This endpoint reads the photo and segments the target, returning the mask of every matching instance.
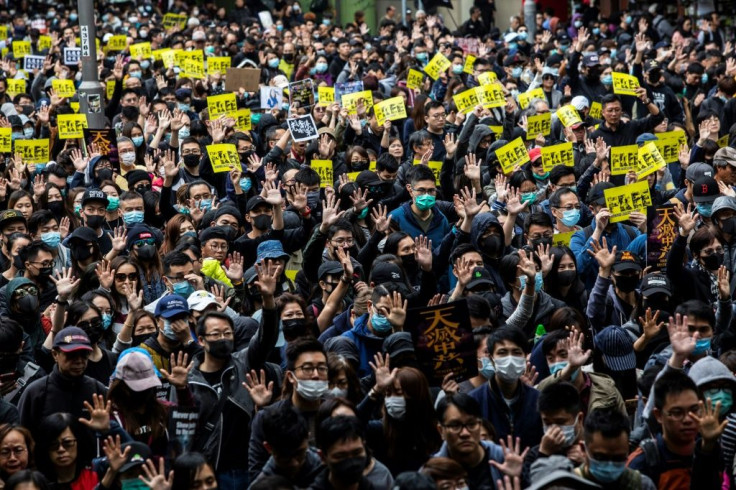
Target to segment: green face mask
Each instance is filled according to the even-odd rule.
[[[547,172],[543,174],[539,174],[533,173],[533,177],[538,180],[544,180],[548,178],[550,174],[549,170],[548,172]]]
[[[537,193],[535,192],[529,192],[527,193],[522,193],[521,198],[521,203],[527,203],[532,204],[536,201]]]
[[[359,213],[358,214],[358,218],[361,219],[365,219],[368,214],[369,210],[368,206]]]
[[[435,204],[436,200],[435,196],[427,195],[429,194],[425,194],[416,197],[415,202],[418,209],[423,211],[431,209]]]
[[[253,125],[257,125],[260,121],[262,114],[260,113],[252,113],[251,116],[251,124]]]

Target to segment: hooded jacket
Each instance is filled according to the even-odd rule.
[[[24,340],[30,343],[31,351],[35,353],[36,349],[41,347],[46,337],[41,322],[41,317],[40,312],[50,305],[57,293],[55,287],[47,287],[43,290],[39,290],[39,307],[37,311],[30,315],[26,314],[21,322],[19,321],[29,338]],[[13,295],[18,288],[25,285],[30,285],[37,286],[32,281],[24,277],[16,277],[0,289],[0,313],[4,316],[13,318],[17,318],[20,314],[12,310]]]
[[[486,270],[489,272],[495,285],[496,291],[500,296],[506,293],[506,288],[497,268],[498,261],[487,256],[481,241],[481,237],[486,233],[489,228],[494,227],[498,229],[500,233],[502,244],[504,243],[504,232],[502,227],[494,213],[486,212],[477,215],[473,220],[471,227],[470,240],[472,245],[482,254]],[[508,250],[504,245],[504,249],[499,256],[499,260]]]
[[[369,364],[373,359],[375,355],[381,351],[385,337],[380,337],[374,334],[368,326],[369,315],[367,313],[355,320],[353,328],[342,335],[352,340],[356,345],[359,351],[360,359],[360,364],[357,376],[362,377],[371,375],[372,371]]]
[[[547,325],[551,316],[555,310],[565,307],[565,303],[552,297],[544,291],[537,291],[537,300],[535,301],[531,317],[526,323],[522,329],[528,338],[532,338],[535,333],[536,326],[540,324]],[[507,319],[512,316],[518,306],[515,302],[510,292],[507,292],[501,300],[503,311],[503,317]]]

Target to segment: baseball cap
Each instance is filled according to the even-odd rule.
[[[720,194],[719,188],[717,183],[712,177],[704,176],[695,181],[693,187],[693,199],[696,203],[713,202]]]
[[[608,182],[600,182],[594,186],[589,190],[588,195],[586,200],[587,204],[596,204],[605,205],[604,189],[608,189],[616,187],[613,183]]]
[[[319,267],[318,272],[318,279],[321,280],[327,275],[339,274],[343,272],[343,268],[340,262],[336,261],[327,261],[322,263]]]
[[[258,206],[261,205],[269,207],[267,208],[272,208],[272,205],[267,202],[261,195],[256,195],[248,199],[246,206],[246,212],[250,212]]]
[[[647,132],[641,134],[636,137],[635,143],[638,145],[642,145],[650,141],[656,141],[659,139],[652,133]]]
[[[355,180],[356,183],[359,187],[364,188],[370,186],[382,185],[384,182],[378,176],[375,172],[368,170],[362,170],[358,175]]]
[[[25,218],[20,211],[14,209],[5,210],[0,213],[0,229],[3,229],[4,227],[12,222],[21,221],[27,225],[26,219]]]
[[[189,310],[193,310],[199,312],[214,304],[219,306],[218,300],[216,298],[213,294],[207,291],[197,290],[189,295],[187,299],[187,303]]]
[[[183,314],[189,314],[188,304],[186,299],[179,295],[173,294],[168,294],[159,300],[159,301],[156,305],[155,312],[155,316],[160,316],[166,319],[169,319],[175,316]]]
[[[81,242],[87,243],[88,242],[95,242],[98,238],[97,234],[89,227],[80,227],[75,229],[69,237],[69,241],[75,240]]]
[[[136,441],[123,443],[121,448],[124,452],[129,446],[130,450],[125,462],[119,471],[121,474],[134,468],[144,465],[146,460],[151,458],[151,451],[147,444]]]
[[[531,465],[530,473],[532,484],[527,490],[540,490],[551,487],[549,486],[554,483],[561,485],[556,488],[573,488],[577,490],[590,489],[601,489],[593,481],[588,481],[574,473],[574,468],[572,462],[567,457],[559,455],[554,455],[549,457],[539,458]]]
[[[411,335],[409,332],[397,332],[388,336],[384,341],[382,347],[383,352],[389,354],[393,357],[403,353],[411,352],[412,354],[415,350]]]
[[[715,154],[713,158],[713,162],[720,161],[724,161],[732,166],[736,166],[736,149],[726,146],[727,147],[720,148]]]
[[[617,272],[631,270],[635,270],[639,271],[643,269],[639,257],[635,254],[627,250],[617,252],[614,265],[613,266],[613,270]]]
[[[528,153],[529,157],[532,162],[536,160],[541,157],[541,149],[540,147],[536,147],[528,151]]]
[[[598,55],[596,54],[591,54],[583,57],[583,66],[589,67],[594,66],[600,65],[600,60]]]
[[[112,377],[124,381],[127,386],[133,391],[140,392],[152,388],[156,388],[161,386],[161,382],[157,375],[152,359],[144,353],[136,351],[132,351],[125,354],[118,362]]]
[[[643,68],[644,72],[648,72],[655,69],[661,69],[661,64],[655,59],[649,59],[643,64]]]
[[[404,282],[405,280],[404,276],[397,264],[389,262],[379,262],[374,264],[370,276],[370,281],[378,285],[387,282]]]
[[[63,329],[54,337],[53,347],[67,353],[82,350],[93,351],[89,338],[82,328],[71,326]]]
[[[572,98],[571,103],[571,105],[577,109],[579,111],[581,111],[590,106],[589,102],[587,98],[579,95]]]
[[[158,247],[159,243],[157,236],[149,226],[144,224],[138,223],[128,230],[126,238],[126,249],[131,250],[134,243],[139,240],[154,240],[154,244]]]
[[[274,85],[279,88],[284,88],[288,87],[289,83],[287,78],[283,75],[277,75],[277,76],[273,78]]]
[[[257,248],[257,262],[259,263],[265,259],[282,259],[287,260],[289,259],[289,255],[285,253],[281,242],[274,240],[267,240],[260,243]]]
[[[93,188],[85,191],[81,202],[82,206],[86,205],[90,201],[99,201],[104,202],[106,206],[109,202],[105,193],[99,189]]]
[[[331,128],[327,126],[324,126],[318,129],[318,133],[319,135],[326,134],[330,135],[333,139],[336,139],[335,133],[334,129]]]
[[[557,72],[550,67],[548,66],[544,66],[543,69],[542,75],[544,76],[546,75],[550,75],[556,78],[559,76]]]
[[[479,286],[486,285],[494,285],[490,274],[486,268],[478,266],[473,269],[470,280],[465,288],[471,290]]]
[[[608,367],[612,370],[617,372],[630,370],[636,368],[636,357],[634,352],[633,339],[624,329],[619,326],[611,325],[601,330],[594,338],[594,344],[597,349],[601,351],[603,359]]]
[[[669,279],[666,275],[659,273],[652,273],[647,275],[643,278],[640,290],[643,296],[648,296],[660,293],[672,296],[672,288]]]
[[[705,176],[712,178],[714,174],[714,170],[712,166],[706,163],[702,162],[697,162],[689,165],[687,169],[685,175],[687,180],[694,182]]]

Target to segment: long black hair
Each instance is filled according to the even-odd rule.
[[[36,450],[36,457],[37,467],[49,481],[56,482],[57,478],[56,471],[50,457],[50,453],[55,442],[68,427],[76,440],[77,456],[75,477],[85,467],[89,465],[95,455],[95,442],[90,432],[84,428],[72,414],[68,413],[57,412],[46,417],[41,421],[37,431]]]

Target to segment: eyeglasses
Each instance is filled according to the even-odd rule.
[[[39,263],[42,268],[51,267],[52,267],[54,262],[53,261],[49,261],[37,262],[33,261],[35,262],[28,262],[35,265],[38,267],[37,263],[38,265]]]
[[[678,409],[674,409],[670,411],[664,412],[666,416],[676,421],[680,421],[690,414],[693,414],[699,417],[702,416],[702,408],[699,406],[691,406],[689,410]]]
[[[314,374],[315,370],[321,375],[326,375],[328,372],[328,367],[326,364],[322,364],[315,366],[310,364],[306,364],[301,366],[295,367],[295,370],[301,370],[305,375],[310,376]]]
[[[424,194],[432,195],[434,195],[433,196],[437,194],[437,189],[435,188],[426,189],[424,188],[413,188],[411,189],[421,195],[426,195]]]
[[[154,238],[147,238],[149,239],[144,239],[133,241],[133,245],[137,247],[141,247],[147,245],[155,245],[156,241]]]
[[[19,299],[25,297],[29,295],[36,296],[38,295],[38,289],[35,287],[31,286],[26,288],[16,290],[13,295],[14,295],[14,297]]]
[[[355,243],[353,238],[340,238],[331,241],[334,245],[341,246],[346,245],[351,246]]]
[[[127,273],[129,274],[121,273],[116,273],[115,276],[115,280],[120,281],[125,281],[126,279],[130,281],[136,281],[138,277],[138,274],[134,272],[135,273]]]
[[[461,433],[464,428],[471,432],[477,430],[480,426],[481,422],[477,419],[465,423],[453,422],[442,426],[449,432],[452,433],[457,434]]]
[[[545,233],[543,234],[537,234],[531,235],[528,237],[532,240],[546,239],[550,239],[554,237],[552,233]]]
[[[204,335],[204,337],[208,339],[208,340],[231,339],[234,337],[233,331],[225,331],[223,332],[211,332]]]
[[[719,247],[715,249],[704,249],[703,252],[705,256],[709,256],[715,254],[719,254],[719,255],[724,253],[724,249],[721,247]]]
[[[62,439],[64,440],[51,442],[48,448],[52,451],[58,451],[62,446],[66,451],[76,446],[78,440],[74,439]]]
[[[18,446],[17,447],[11,448],[4,448],[0,450],[0,457],[5,458],[7,458],[12,454],[16,456],[19,456],[25,453],[28,450],[24,447]]]
[[[227,243],[223,244],[221,244],[213,242],[209,242],[208,246],[213,250],[216,250],[227,251],[229,247]]]
[[[442,112],[444,113],[437,113],[432,115],[428,115],[429,118],[436,119],[441,119],[446,117],[446,113]]]
[[[197,149],[192,149],[190,150],[184,150],[182,151],[182,155],[196,155],[200,156],[201,154],[201,152]]]

